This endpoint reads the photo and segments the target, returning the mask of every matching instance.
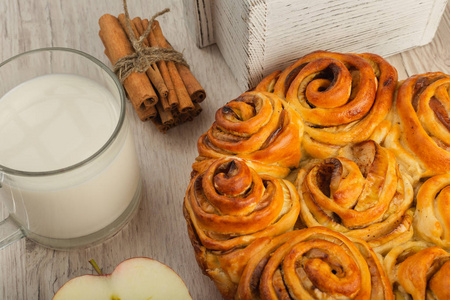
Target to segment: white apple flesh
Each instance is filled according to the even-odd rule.
[[[155,260],[148,258],[133,258],[124,261],[118,265],[112,273],[107,275],[85,275],[71,279],[60,288],[54,296],[52,300],[141,300],[192,299],[186,286],[181,278],[169,267]]]

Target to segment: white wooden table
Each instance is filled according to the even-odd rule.
[[[238,96],[241,92],[216,46],[203,49],[196,48],[194,41],[185,28],[182,0],[128,0],[130,16],[148,17],[168,6],[172,12],[159,18],[165,35],[175,48],[183,52],[196,76],[207,92],[202,114],[193,121],[171,130],[165,135],[158,132],[150,122],[142,123],[133,113],[131,120],[145,186],[144,194],[138,213],[124,229],[102,244],[86,249],[67,252],[49,250],[24,239],[0,251],[0,299],[50,299],[63,283],[76,276],[95,273],[87,260],[94,258],[105,273],[109,273],[122,261],[128,258],[142,256],[154,258],[172,267],[185,281],[194,299],[221,299],[220,295],[210,280],[202,274],[196,263],[187,233],[182,211],[182,201],[190,177],[191,165],[197,155],[196,148],[197,138],[208,129],[214,119],[214,112],[226,102]],[[22,0],[1,0],[0,5],[0,61],[25,51],[37,48],[53,46],[70,47],[84,51],[111,65],[103,53],[104,48],[98,37],[98,18],[105,13],[116,15],[122,12],[122,0],[79,0],[75,1],[45,0],[32,1]],[[429,45],[387,58],[398,70],[400,80],[410,75],[430,71],[443,71],[450,75],[450,5],[448,5],[444,17],[433,42]]]

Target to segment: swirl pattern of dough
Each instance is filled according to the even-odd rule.
[[[266,174],[282,178],[288,175],[292,168],[297,167],[301,158],[300,146],[303,133],[303,124],[297,113],[285,102],[274,94],[258,92],[247,92],[227,104],[216,112],[215,121],[211,128],[199,138],[197,145],[199,156],[193,165],[193,169],[198,172],[202,172],[216,159],[221,157],[234,156],[244,159],[259,173]]]
[[[308,227],[317,226],[324,226],[349,236],[364,239],[378,252],[384,253],[397,244],[409,240],[413,234],[412,225],[413,211],[409,209],[413,200],[413,190],[410,183],[400,173],[394,155],[388,150],[380,146],[375,141],[365,141],[342,149],[340,157],[321,160],[313,160],[300,170],[296,184],[299,192],[301,205],[301,218]]]
[[[385,269],[393,286],[396,299],[431,300],[446,300],[450,299],[450,291],[449,287],[450,279],[450,254],[441,248],[432,246],[424,242],[411,241],[403,244],[392,249],[386,256],[384,260]]]
[[[206,171],[195,176],[190,183],[185,197],[184,211],[192,244],[195,250],[197,261],[206,274],[213,279],[225,298],[229,299],[233,295],[239,280],[239,275],[252,253],[258,249],[257,243],[247,246],[260,237],[274,237],[293,229],[299,213],[300,208],[298,196],[293,185],[288,181],[265,175],[259,175],[242,160],[235,158],[222,158],[214,162]]]
[[[229,102],[216,112],[214,125],[197,141],[199,155],[195,161],[183,208],[189,235],[197,261],[203,272],[212,279],[225,299],[347,299],[450,300],[450,75],[438,72],[415,75],[398,84],[396,69],[376,54],[351,54],[317,51],[304,56],[282,71],[277,71],[264,78],[254,89]],[[295,186],[290,183],[296,178]]]
[[[431,242],[440,247],[450,250],[450,174],[443,175],[437,175],[427,180],[420,188],[417,195],[417,199],[416,210],[414,218],[414,225],[415,231],[420,237],[426,241]]]
[[[341,234],[323,227],[314,227],[285,233],[266,242],[263,248],[251,258],[244,270],[238,288],[236,298],[241,300],[260,299],[376,299],[393,299],[390,284],[376,255],[366,243],[359,239],[350,240]]]
[[[386,147],[393,149],[400,162],[407,172],[417,181],[419,177],[428,177],[449,172],[450,166],[450,76],[439,72],[435,72],[412,76],[405,80],[398,91],[397,98],[395,120],[399,124],[394,125],[385,143]]]
[[[288,103],[294,107],[300,114],[305,125],[305,135],[303,141],[304,150],[314,157],[321,158],[335,156],[339,148],[351,142],[360,142],[368,139],[375,134],[375,129],[387,131],[389,126],[389,122],[383,122],[391,107],[397,82],[397,70],[379,56],[372,54],[347,54],[319,51],[304,56],[280,74],[274,73],[265,78],[255,90],[269,90],[281,97],[285,97]]]

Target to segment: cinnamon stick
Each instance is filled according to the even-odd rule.
[[[168,97],[161,97],[161,103],[165,111],[171,111],[171,107],[168,100]]]
[[[123,84],[140,119],[144,121],[150,119],[160,132],[164,132],[182,123],[193,120],[202,110],[198,102],[203,101],[206,96],[205,92],[187,67],[170,61],[161,61],[150,66],[146,73],[133,73],[125,79]],[[135,53],[130,41],[134,38],[139,39],[148,26],[148,20],[142,20],[138,17],[133,19],[130,24],[132,32],[128,32],[125,15],[121,13],[118,18],[107,14],[99,19],[100,30],[99,35],[105,47],[105,53],[113,65],[122,57]],[[151,31],[146,39],[142,41],[144,46],[160,47],[173,49],[169,42],[164,37],[158,21],[154,21]],[[150,88],[155,101],[151,103],[148,98],[138,103],[135,99],[135,95]],[[158,102],[156,91],[160,97]]]
[[[193,75],[190,70],[190,69],[183,65],[177,64],[176,65],[177,69],[186,87],[187,91],[190,96],[192,101],[199,103],[203,101],[206,97],[206,95],[205,91],[197,80]]]
[[[105,47],[107,55],[113,65],[121,58],[134,53],[134,50],[117,18],[109,14],[104,14],[99,20],[100,31],[99,35]],[[155,103],[158,99],[156,93],[151,84],[148,78],[145,74],[137,73],[132,73],[123,82],[124,87],[132,104],[136,111],[144,110]]]
[[[137,113],[141,121],[146,121],[150,119],[152,119],[156,117],[158,113],[155,107],[156,106],[151,106],[144,110],[138,110]]]
[[[179,64],[175,64],[180,75],[185,85],[187,91],[190,96],[192,101],[199,103],[203,101],[206,97],[206,93],[205,91],[192,73],[189,68],[183,65]],[[167,41],[168,48],[173,49],[172,45],[165,39],[166,43]],[[161,33],[162,35],[162,31],[161,29]]]
[[[180,114],[176,116],[174,115],[175,120],[174,122],[174,126],[184,123],[188,121],[194,121],[192,120],[202,112],[202,108],[201,107],[198,103],[194,103],[194,110],[183,113]]]
[[[171,110],[171,112],[174,118],[179,118],[177,117],[181,114],[180,113],[176,107],[175,109]]]
[[[165,134],[170,128],[174,127],[174,125],[166,125],[162,124],[162,123],[159,117],[157,117],[152,119],[151,118],[152,123],[156,126],[159,131]]]
[[[165,111],[171,111],[171,107],[168,100],[169,91],[160,71],[158,65],[155,63],[150,66],[151,70],[149,68],[148,72],[153,72],[155,73],[154,77],[150,79],[157,90],[159,94],[159,98]],[[145,31],[146,27],[143,26],[143,22],[140,17],[135,17],[132,21],[138,32],[141,36]],[[145,46],[149,47],[150,45],[148,38],[143,41]]]
[[[161,97],[167,97],[168,93],[168,89],[167,88],[156,64],[152,64],[146,72],[149,78],[153,85],[156,89]],[[133,30],[134,34],[137,39],[143,34],[145,30],[142,26],[141,20],[138,16],[131,21],[131,26]],[[118,18],[125,31],[126,28],[126,20],[124,14],[120,14]],[[150,47],[147,39],[143,40],[144,46]]]
[[[167,99],[171,110],[177,109],[179,104],[179,101],[168,69],[167,64],[165,61],[159,61],[161,62],[157,62],[157,66],[158,66],[165,83],[168,89],[168,94]],[[148,41],[152,47],[157,47],[159,46],[153,33],[151,31],[148,37]],[[147,29],[149,22],[147,19],[143,19],[142,22],[143,27]]]
[[[190,112],[186,112],[181,114],[180,115],[178,118],[179,123],[178,124],[184,123],[188,121],[190,121],[194,118],[190,115]]]
[[[181,113],[186,112],[194,109],[193,103],[187,91],[183,81],[181,78],[176,66],[174,62],[167,61],[167,65],[169,70],[169,73],[173,83],[179,102],[178,108]],[[157,42],[160,47],[166,48],[170,48],[170,47],[166,40],[164,36],[157,20],[154,20],[152,28],[152,31]]]
[[[194,103],[194,110],[193,110],[189,112],[190,114],[193,118],[197,116],[201,113],[203,109],[202,108],[198,103]]]
[[[172,113],[169,111],[165,111],[161,103],[157,103],[156,106],[160,118],[163,125],[170,125],[174,123],[174,119]]]

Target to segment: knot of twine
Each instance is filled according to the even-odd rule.
[[[159,61],[170,61],[181,64],[189,68],[189,66],[181,53],[173,49],[157,47],[146,47],[143,43],[147,38],[151,31],[154,20],[159,16],[171,11],[167,8],[155,14],[149,21],[149,25],[141,36],[137,40],[134,34],[133,30],[131,26],[131,22],[128,11],[126,0],[123,0],[126,28],[132,45],[135,51],[135,53],[120,58],[114,65],[114,71],[122,83],[133,72],[143,73],[147,71],[151,65]]]

